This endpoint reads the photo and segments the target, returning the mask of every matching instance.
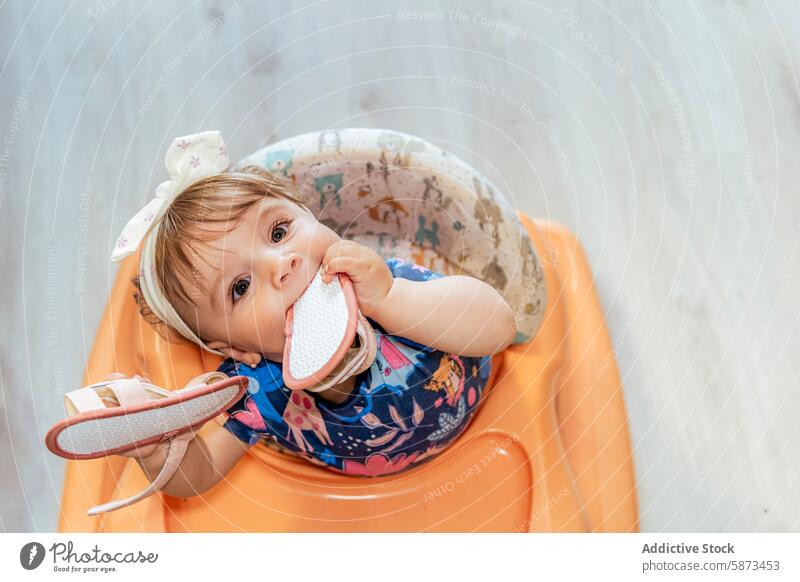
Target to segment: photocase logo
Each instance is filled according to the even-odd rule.
[[[29,542],[23,546],[20,552],[20,562],[23,568],[27,570],[32,570],[37,568],[44,560],[46,552],[44,546],[37,542]]]

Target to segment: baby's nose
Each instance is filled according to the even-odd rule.
[[[291,272],[294,272],[299,264],[299,260],[297,257],[293,257],[289,262],[288,270],[281,276],[280,282],[283,283],[285,282]]]

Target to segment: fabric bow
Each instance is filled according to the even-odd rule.
[[[158,185],[153,199],[128,221],[117,241],[112,253],[111,260],[116,263],[130,254],[134,253],[149,230],[162,217],[177,194],[196,181],[226,170],[229,165],[229,160],[223,140],[219,131],[214,130],[194,134],[174,139],[165,156],[165,163],[170,179]]]
[[[144,240],[139,267],[139,281],[144,300],[156,317],[186,338],[210,352],[224,356],[224,352],[208,347],[183,320],[165,296],[159,284],[155,266],[155,243],[159,222],[177,195],[198,180],[220,173],[228,168],[229,161],[226,149],[219,131],[207,131],[174,139],[166,154],[164,163],[171,178],[157,187],[154,199],[129,220],[118,239],[112,252],[111,261],[117,262],[136,251],[140,244]]]

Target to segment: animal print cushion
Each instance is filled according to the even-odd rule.
[[[546,292],[543,271],[535,249],[514,209],[489,181],[457,157],[421,139],[397,132],[373,129],[338,129],[306,134],[277,142],[246,157],[240,164],[257,164],[292,181],[301,197],[318,219],[343,237],[368,245],[386,258],[401,257],[443,274],[466,274],[483,280],[495,287],[515,310],[518,331],[514,344],[531,340],[540,325],[546,302]]]

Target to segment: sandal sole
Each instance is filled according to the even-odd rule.
[[[210,385],[197,387],[185,392],[177,391],[171,396],[127,407],[116,407],[87,411],[60,421],[49,430],[45,438],[46,445],[51,452],[63,458],[79,460],[92,459],[127,452],[136,448],[166,440],[204,424],[225,411],[242,397],[248,385],[248,379],[243,376],[236,376]]]

